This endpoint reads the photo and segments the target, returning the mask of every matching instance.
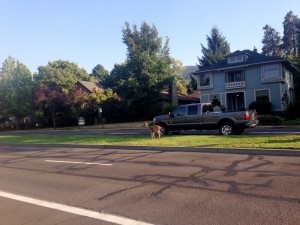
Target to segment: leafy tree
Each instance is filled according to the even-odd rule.
[[[164,45],[162,43],[162,38],[158,36],[158,32],[155,26],[150,27],[147,23],[143,22],[139,30],[135,24],[132,29],[127,21],[122,31],[123,33],[123,42],[127,47],[127,58],[124,64],[114,66],[109,78],[105,79],[106,84],[110,83],[113,90],[124,99],[128,102],[127,103],[135,108],[135,112],[140,113],[142,108],[144,108],[144,113],[147,113],[147,106],[152,99],[159,94],[159,92],[167,87],[172,79],[170,68],[171,66],[172,60],[169,55],[168,37]]]
[[[104,79],[104,77],[109,75],[109,73],[101,64],[97,64],[93,69],[91,74],[90,75],[98,82],[102,83]]]
[[[299,50],[298,49],[299,45],[298,41],[299,29],[299,18],[295,15],[294,15],[292,11],[289,11],[285,17],[284,19],[283,26],[284,30],[283,41],[283,45],[285,53],[288,57],[288,55],[292,55],[296,56]]]
[[[49,62],[47,66],[41,66],[38,68],[38,72],[34,77],[34,78],[38,83],[47,84],[55,84],[60,87],[63,92],[66,93],[75,88],[78,81],[79,80],[86,81],[90,81],[91,78],[87,72],[83,69],[78,67],[78,65],[69,61],[57,60],[58,61]]]
[[[67,104],[66,103],[66,96],[63,92],[61,88],[57,85],[53,83],[49,83],[47,84],[41,84],[37,86],[34,93],[35,97],[35,101],[34,99],[35,104],[47,110],[48,109],[50,113],[54,131],[56,128],[56,115],[58,114],[58,110],[59,106]]]
[[[201,43],[202,50],[201,50],[203,55],[201,59],[198,56],[199,66],[206,66],[214,64],[221,60],[223,60],[225,56],[229,54],[230,52],[230,46],[228,42],[226,41],[226,37],[221,35],[222,34],[216,26],[215,26],[211,29],[211,33],[209,37],[207,34],[207,47],[205,47]]]
[[[4,117],[15,116],[17,129],[19,125],[19,120],[24,117],[29,115],[32,111],[32,96],[33,84],[32,75],[29,69],[23,64],[11,57],[8,57],[4,62],[0,72],[0,116]]]
[[[262,40],[263,47],[262,48],[262,53],[266,55],[273,56],[282,56],[282,43],[281,38],[279,32],[275,30],[275,29],[268,25],[265,25],[263,28],[264,32],[264,36]]]

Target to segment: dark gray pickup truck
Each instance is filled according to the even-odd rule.
[[[162,131],[164,134],[173,133],[178,133],[183,130],[201,130],[218,129],[220,134],[224,135],[241,134],[244,132],[245,128],[254,127],[258,124],[257,115],[255,110],[242,111],[234,112],[223,112],[219,109],[214,108],[210,103],[199,103],[193,104],[183,105],[179,106],[169,114],[165,115],[158,116],[153,119],[154,124],[162,126]]]

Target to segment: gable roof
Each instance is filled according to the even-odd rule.
[[[283,62],[290,70],[294,71],[298,71],[298,69],[292,65],[289,61],[279,57],[275,56],[269,56],[262,54],[255,52],[257,51],[246,50],[240,51],[238,50],[226,56],[226,58],[214,64],[207,66],[199,67],[199,70],[196,71],[191,74],[195,74],[194,75],[202,73],[215,71],[231,69],[246,67],[248,66],[262,64],[279,62]],[[227,62],[227,58],[232,56],[236,56],[238,55],[245,55],[248,57],[246,61],[235,63],[228,64]]]
[[[178,101],[183,101],[196,102],[200,102],[200,91],[197,91],[190,95],[186,95],[178,93],[177,92]],[[160,92],[160,95],[161,99],[166,100],[172,101],[171,100],[171,98],[169,92],[170,91],[164,90]]]
[[[100,85],[101,84],[93,82],[85,81],[78,81],[78,83],[88,91],[91,93],[95,91],[95,90],[99,90],[101,93],[103,90]]]

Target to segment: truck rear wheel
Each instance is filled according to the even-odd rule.
[[[222,135],[230,135],[234,134],[234,125],[230,122],[223,122],[219,127],[219,133]]]

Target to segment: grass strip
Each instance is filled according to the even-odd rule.
[[[0,136],[0,142],[5,143],[21,143],[54,144],[89,144],[94,145],[98,144],[105,145],[122,145],[127,146],[131,145],[136,146],[171,146],[194,147],[207,147],[230,148],[252,148],[275,149],[296,149],[300,150],[300,135],[287,135],[277,136],[268,135],[264,136],[248,135],[230,136],[208,135],[170,135],[164,136],[159,140],[151,140],[149,136],[132,135],[128,136],[94,135],[32,135],[30,136]]]

